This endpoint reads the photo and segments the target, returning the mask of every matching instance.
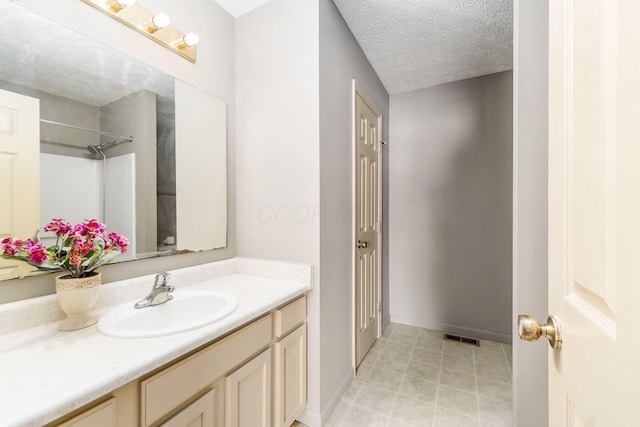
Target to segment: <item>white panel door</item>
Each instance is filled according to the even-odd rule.
[[[355,140],[355,340],[355,365],[358,366],[379,335],[380,327],[381,295],[380,289],[381,271],[381,154],[381,133],[382,117],[379,110],[358,84],[354,80],[355,114],[354,132]]]
[[[558,316],[564,333],[562,350],[549,351],[550,426],[629,426],[640,425],[636,409],[638,402],[637,388],[640,383],[640,342],[635,321],[640,310],[640,137],[640,89],[638,81],[640,74],[640,3],[636,0],[554,0],[550,2],[549,113],[549,312]]]
[[[0,89],[0,241],[9,235],[22,239],[32,236],[41,227],[39,215],[40,206],[39,159],[39,101],[40,100]],[[21,261],[0,259],[0,281],[25,275],[36,269]]]

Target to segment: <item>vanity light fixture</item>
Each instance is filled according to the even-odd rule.
[[[86,3],[105,13],[135,30],[192,62],[196,62],[196,46],[199,41],[198,35],[192,33],[185,34],[170,24],[170,19],[166,14],[162,13],[155,14],[135,3],[135,0],[82,0]]]

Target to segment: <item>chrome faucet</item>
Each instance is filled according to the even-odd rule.
[[[169,294],[174,291],[175,287],[167,284],[171,274],[163,272],[156,274],[154,284],[150,294],[141,300],[135,303],[135,308],[138,309],[161,304],[174,298]]]

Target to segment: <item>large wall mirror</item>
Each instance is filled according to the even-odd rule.
[[[64,218],[73,223],[95,217],[131,240],[130,250],[118,259],[122,261],[188,250],[205,250],[226,247],[226,104],[221,100],[115,50],[45,18],[9,0],[0,0],[0,13],[4,19],[0,30],[0,114],[1,133],[10,131],[14,117],[12,102],[22,96],[39,100],[38,116],[29,123],[17,121],[17,127],[36,129],[38,152],[31,171],[38,181],[40,195],[26,210],[32,214],[37,211],[37,226],[26,235],[16,235],[16,225],[27,215],[7,206],[29,191],[14,172],[16,154],[0,145],[0,188],[0,238],[7,236],[28,237],[52,218]],[[0,260],[0,280],[26,275],[24,265],[18,269],[11,260]]]

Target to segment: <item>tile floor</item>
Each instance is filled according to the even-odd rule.
[[[460,426],[489,427],[513,425],[512,412],[512,388],[511,345],[482,340],[480,346],[444,341],[440,332],[399,324],[391,324],[381,339],[376,342],[360,366],[355,379],[338,404],[327,425],[331,427],[368,426],[394,427],[407,426],[430,426],[437,427]]]

